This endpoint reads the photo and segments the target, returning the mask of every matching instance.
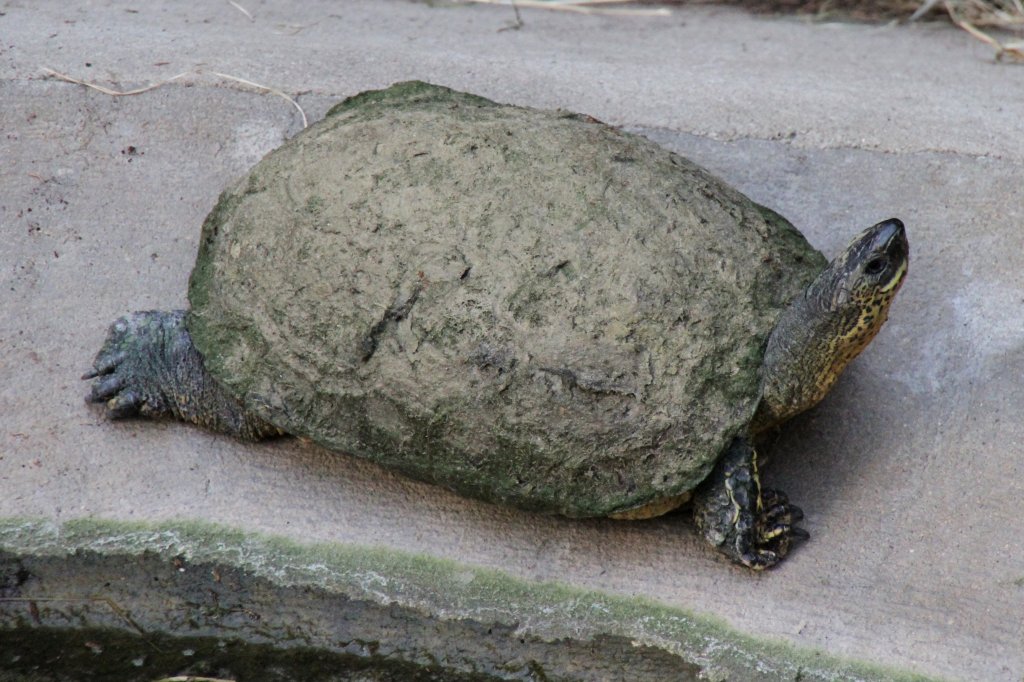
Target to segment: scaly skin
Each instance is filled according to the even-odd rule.
[[[797,507],[789,504],[786,496],[780,491],[761,489],[755,450],[744,438],[737,438],[718,463],[710,476],[698,489],[694,497],[694,518],[698,529],[712,545],[735,561],[757,570],[771,567],[785,557],[794,541],[808,538],[809,534],[794,525],[804,517],[802,511]]]
[[[119,319],[111,325],[106,341],[94,361],[92,370],[84,375],[82,379],[96,379],[87,400],[106,403],[107,414],[113,418],[137,416],[173,418],[245,440],[255,440],[284,434],[279,429],[245,410],[208,374],[185,326],[186,311],[138,311]]]
[[[778,425],[818,403],[829,391],[844,369],[872,340],[887,318],[889,308],[907,272],[908,246],[901,222],[893,220],[880,223],[861,234],[819,276],[809,287],[804,296],[798,297],[780,317],[770,338],[765,353],[761,405],[750,430],[756,434]],[[868,265],[882,268],[878,273],[868,273]]]
[[[707,541],[733,560],[756,570],[772,567],[787,554],[794,541],[807,538],[809,534],[793,525],[804,517],[800,508],[790,504],[782,492],[761,490],[755,447],[749,442],[820,401],[850,361],[863,350],[884,323],[890,305],[907,272],[909,250],[902,223],[894,219],[877,224],[860,234],[782,314],[769,340],[764,358],[762,397],[747,438],[737,438],[695,494],[693,506],[695,523]]]

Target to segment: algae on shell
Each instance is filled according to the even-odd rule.
[[[825,261],[790,224],[690,162],[644,139],[579,115],[499,105],[482,98],[415,81],[351,98],[266,158],[225,193],[206,221],[190,286],[190,330],[209,370],[247,406],[287,431],[475,497],[574,516],[600,516],[693,489],[734,435],[743,431],[755,410],[764,342],[780,312],[824,266]]]

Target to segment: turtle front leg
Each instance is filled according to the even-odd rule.
[[[807,532],[795,526],[803,517],[802,510],[789,503],[785,495],[779,491],[761,489],[757,467],[757,453],[744,438],[737,438],[696,493],[693,504],[696,525],[710,544],[734,561],[756,570],[762,570],[773,566],[786,556],[794,541],[809,538]]]
[[[141,416],[156,418],[168,417],[196,424],[208,429],[250,441],[283,434],[278,428],[248,412],[208,374],[185,326],[186,311],[136,311],[111,324],[107,338],[93,363],[93,368],[81,378],[94,380],[87,401],[104,404],[110,418]]]

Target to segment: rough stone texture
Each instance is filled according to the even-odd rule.
[[[692,490],[736,435],[744,431],[756,406],[763,348],[778,315],[825,266],[823,257],[789,224],[686,160],[643,139],[577,115],[505,106],[440,87],[412,82],[350,98],[265,159],[223,195],[205,223],[190,288],[189,328],[209,370],[248,407],[288,432],[479,498],[578,517],[605,515]]]
[[[523,29],[498,32],[515,18],[508,6],[432,7],[425,3],[319,0],[290,4],[243,0],[255,22],[227,3],[40,2],[0,2],[0,377],[0,516],[38,516],[59,522],[85,518],[161,521],[186,517],[309,542],[377,546],[502,571],[525,583],[547,581],[710,616],[747,635],[906,668],[949,679],[1019,682],[1024,674],[1024,518],[1019,507],[1024,495],[1024,259],[1020,194],[1024,165],[1024,69],[992,62],[989,48],[947,25],[854,26],[756,18],[731,9],[683,8],[666,18],[604,17],[522,9]],[[303,125],[285,100],[202,74],[136,96],[116,98],[41,76],[40,65],[113,87],[142,87],[198,65],[286,89],[315,121],[344,96],[414,77],[507,102],[585,112],[611,123],[628,125],[709,169],[758,202],[785,214],[824,254],[835,254],[858,228],[893,215],[905,220],[913,251],[909,276],[884,329],[818,408],[786,425],[764,475],[804,508],[811,537],[776,570],[754,578],[704,548],[684,517],[672,516],[641,523],[564,519],[475,502],[295,439],[252,446],[179,425],[109,422],[83,405],[83,373],[113,319],[133,309],[183,308],[201,224],[224,188]],[[642,611],[619,615],[637,623],[649,615]]]
[[[405,682],[494,682],[501,680],[557,682],[694,682],[698,680],[799,679],[808,682],[849,679],[877,682],[926,682],[921,676],[744,636],[711,619],[633,598],[614,597],[558,584],[516,581],[501,573],[380,548],[298,543],[199,523],[131,524],[84,521],[61,525],[24,519],[0,521],[0,678],[7,682],[75,682],[83,678],[114,682],[149,682],[165,676],[201,675],[227,679]]]

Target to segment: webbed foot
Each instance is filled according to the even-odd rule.
[[[279,429],[245,410],[234,398],[227,394],[205,370],[201,356],[193,344],[185,324],[186,311],[145,311],[132,313],[115,321],[110,327],[107,338],[93,363],[93,368],[81,378],[94,380],[87,401],[105,404],[105,411],[111,419],[140,416],[154,418],[169,417],[197,424],[212,430],[251,440],[282,434]]]
[[[709,542],[732,560],[756,570],[772,567],[788,554],[794,542],[809,538],[808,533],[794,525],[804,518],[802,511],[790,503],[783,493],[769,489],[761,490],[757,467],[757,454],[746,440],[737,438],[696,493],[693,504],[695,521],[701,532]]]

